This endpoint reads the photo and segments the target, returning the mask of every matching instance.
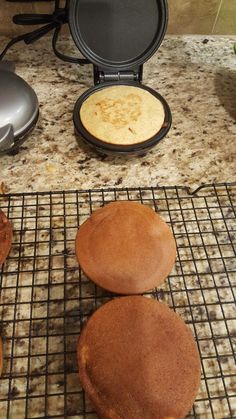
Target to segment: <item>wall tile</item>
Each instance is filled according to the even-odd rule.
[[[169,20],[168,33],[175,34],[208,34],[212,32],[212,28],[216,18],[220,3],[220,0],[168,0],[169,8]]]
[[[4,0],[0,0],[0,35],[4,35],[11,36],[18,35],[22,33],[28,32],[35,29],[35,27],[27,26],[29,27],[19,26],[12,23],[12,18],[15,14],[26,13],[35,13],[36,11],[40,13],[50,13],[53,9],[53,2],[36,4],[32,2],[32,3],[9,3]]]
[[[169,8],[169,20],[168,33],[175,34],[211,34],[217,15],[220,3],[220,0],[168,0]],[[11,3],[4,0],[0,0],[0,35],[6,35],[11,36],[35,29],[32,27],[23,27],[14,25],[11,20],[13,15],[17,13],[30,13],[34,12],[45,13],[51,13],[53,9],[53,2],[43,3]],[[236,0],[224,0],[214,29],[214,33],[219,34],[236,34]]]
[[[222,7],[221,7],[219,15],[215,25],[213,29],[213,33],[216,34],[236,34],[236,0],[223,0]]]

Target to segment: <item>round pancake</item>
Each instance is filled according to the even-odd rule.
[[[0,336],[0,376],[1,376],[3,364],[3,355],[2,340]]]
[[[131,145],[140,143],[149,139],[156,135],[163,126],[165,118],[165,113],[163,105],[160,100],[148,91],[142,88],[138,87],[123,85],[117,85],[100,89],[88,97],[83,103],[80,110],[80,119],[85,129],[92,135],[98,139],[106,143],[120,145]]]
[[[77,352],[80,380],[83,387],[87,393],[97,412],[99,417],[103,419],[182,419],[189,412],[196,397],[200,383],[200,361],[198,351],[192,333],[179,316],[164,303],[140,296],[129,296],[115,299],[105,304],[94,313],[83,329],[78,344]]]
[[[0,209],[0,265],[4,262],[7,257],[11,247],[12,241],[12,229],[11,225],[9,221],[3,212]]]
[[[176,247],[173,235],[169,228],[162,218],[146,205],[128,201],[117,201],[106,205],[93,213],[90,218],[81,225],[76,235],[76,254],[81,268],[90,279],[103,288],[119,294],[137,294],[149,290],[162,283],[166,278],[172,269],[176,258]]]

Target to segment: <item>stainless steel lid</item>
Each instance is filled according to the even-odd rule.
[[[10,66],[4,65],[1,62],[0,69],[0,153],[12,150],[19,142],[22,143],[21,139],[28,133],[37,120],[38,116],[38,110],[39,106],[37,97],[33,89],[20,77],[15,74]]]

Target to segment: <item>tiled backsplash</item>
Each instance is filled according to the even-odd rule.
[[[168,32],[174,34],[222,34],[229,35],[236,34],[236,0],[168,0],[169,8],[169,25]]]
[[[169,22],[168,33],[173,34],[236,34],[236,0],[168,0],[169,6]],[[11,21],[12,16],[17,13],[27,12],[28,13],[37,12],[50,13],[53,9],[53,2],[43,3],[9,3],[4,0],[0,0],[0,35],[10,35],[18,34],[26,29],[15,25]]]

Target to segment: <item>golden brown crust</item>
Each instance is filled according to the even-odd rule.
[[[82,269],[89,278],[103,288],[121,294],[137,294],[149,290],[162,283],[171,271],[175,262],[176,254],[176,247],[173,235],[169,228],[162,218],[146,205],[128,201],[118,201],[109,204],[95,211],[92,215],[79,229],[76,239],[76,254]]]
[[[120,85],[106,87],[92,93],[83,103],[80,110],[80,118],[83,125],[89,133],[98,139],[106,143],[124,145],[128,145],[137,144],[148,140],[157,134],[163,126],[165,118],[165,113],[163,105],[159,99],[147,90],[136,86]]]
[[[129,296],[115,299],[104,305],[95,312],[84,327],[78,343],[77,351],[80,380],[82,385],[92,402],[99,416],[103,419],[162,419],[167,418],[182,419],[188,414],[196,397],[200,383],[200,360],[196,344],[191,331],[177,315],[166,304],[140,296]]]
[[[0,336],[0,377],[2,373],[3,363],[3,348],[2,343],[2,339]]]
[[[12,228],[10,223],[8,219],[2,211],[0,209],[0,265],[3,264],[9,253],[11,247],[12,241]]]

